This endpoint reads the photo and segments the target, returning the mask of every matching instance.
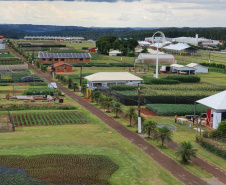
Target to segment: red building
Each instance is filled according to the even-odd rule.
[[[39,52],[38,55],[38,61],[41,63],[56,63],[60,62],[73,63],[81,63],[85,62],[86,63],[90,62],[91,58],[91,57],[90,53],[53,53],[43,52]]]
[[[54,70],[56,73],[63,72],[72,72],[72,68],[73,66],[64,62],[59,62],[55,64],[53,64]]]
[[[96,52],[96,47],[90,47],[89,50],[90,54],[92,52]]]

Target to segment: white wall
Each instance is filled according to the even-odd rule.
[[[0,44],[0,50],[3,49],[5,49],[5,44]]]
[[[194,67],[196,69],[196,73],[208,73],[208,68],[203,67],[203,66],[198,65]]]

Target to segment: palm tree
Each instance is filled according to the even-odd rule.
[[[130,127],[131,125],[132,118],[134,120],[136,120],[137,116],[137,115],[136,111],[134,107],[128,107],[130,108],[126,111],[125,118],[129,118],[130,122]]]
[[[105,103],[105,98],[107,97],[104,96],[100,96],[99,100],[98,101],[101,107],[104,108],[105,108],[104,101]]]
[[[115,115],[116,119],[118,117],[118,113],[122,113],[123,112],[121,104],[117,102],[115,102],[112,107],[112,112],[116,113],[116,117]]]
[[[149,121],[143,125],[143,133],[147,133],[148,135],[149,138],[151,133],[155,133],[155,131],[156,133],[157,123],[153,121]]]
[[[67,81],[68,85],[68,88],[71,89],[73,85],[73,80],[70,78],[69,77]]]
[[[104,103],[104,104],[108,111],[109,113],[109,109],[113,101],[113,98],[111,97],[106,97]]]
[[[172,141],[172,133],[170,129],[167,127],[166,126],[158,128],[157,132],[155,134],[154,138],[157,140],[161,140],[162,144],[162,148],[164,145],[165,138],[167,141]]]
[[[99,99],[101,95],[101,92],[99,91],[95,91],[94,94],[94,101],[97,102],[98,102]]]
[[[78,90],[78,83],[74,83],[73,82],[72,87],[74,89],[74,93],[77,88]]]
[[[178,152],[177,150],[176,155],[181,157],[182,161],[182,162],[187,163],[188,163],[188,162],[191,158],[189,157],[194,157],[195,159],[196,155],[197,149],[194,149],[191,143],[192,142],[188,142],[184,141],[185,142],[181,142],[179,145]]]

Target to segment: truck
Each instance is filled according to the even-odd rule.
[[[40,79],[41,78],[36,78],[33,76],[27,76],[20,78],[18,81],[18,83],[31,82],[44,82],[44,78]]]

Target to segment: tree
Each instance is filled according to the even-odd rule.
[[[115,117],[117,118],[119,113],[122,113],[123,112],[121,104],[117,102],[115,102],[112,107],[112,112],[113,112],[117,115]]]
[[[187,163],[188,163],[188,162],[191,158],[192,157],[196,157],[196,155],[197,149],[194,149],[191,143],[192,142],[188,142],[184,141],[183,143],[182,141],[179,145],[178,152],[177,150],[176,155],[181,157],[182,161],[182,162]]]
[[[156,133],[157,123],[153,121],[149,121],[143,125],[143,133],[147,133],[148,135],[149,138],[151,133],[155,133],[155,131]]]
[[[108,111],[109,113],[109,109],[113,101],[113,98],[111,97],[106,97],[104,103],[104,104]]]
[[[77,88],[78,90],[78,83],[74,83],[73,82],[72,87],[74,89],[74,93]]]
[[[71,89],[73,85],[73,80],[70,78],[69,77],[67,81],[68,85],[68,88]]]
[[[99,91],[94,91],[94,101],[98,103],[98,101],[101,95],[101,92]]]
[[[144,47],[142,51],[140,52],[143,53],[148,53],[148,51],[147,47]]]
[[[221,135],[221,136],[225,137],[226,135],[226,121],[225,120],[221,122],[218,127],[217,130]]]
[[[136,111],[134,107],[128,107],[130,108],[126,111],[125,118],[129,118],[130,122],[130,127],[131,125],[132,118],[134,120],[136,120],[137,116],[137,115]]]
[[[86,94],[87,86],[84,84],[82,84],[81,91],[83,93],[83,97],[84,95],[86,98]]]
[[[154,138],[157,140],[161,140],[162,144],[162,148],[164,145],[165,138],[167,141],[172,141],[172,133],[170,129],[167,127],[166,126],[158,128],[156,133],[155,134]]]

